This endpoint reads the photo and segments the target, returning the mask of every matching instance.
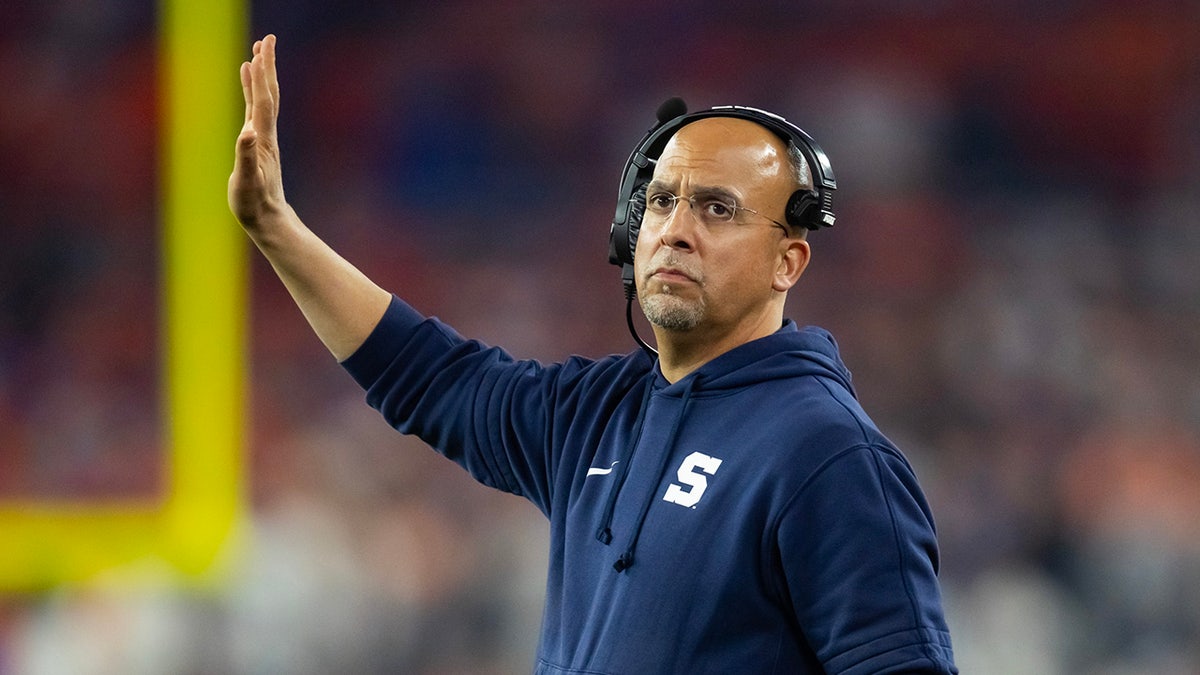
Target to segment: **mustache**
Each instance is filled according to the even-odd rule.
[[[702,274],[688,261],[686,261],[674,251],[667,251],[666,253],[653,257],[650,263],[647,267],[646,277],[653,275],[656,271],[665,268],[685,275],[697,282],[702,282]]]

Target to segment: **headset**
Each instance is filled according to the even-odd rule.
[[[765,127],[800,152],[809,166],[813,187],[798,189],[790,196],[785,208],[786,221],[789,225],[813,230],[833,226],[835,218],[832,208],[832,193],[838,186],[828,157],[809,134],[779,115],[753,107],[726,105],[689,113],[683,100],[676,97],[667,100],[657,110],[657,123],[650,128],[630,156],[623,169],[616,210],[610,231],[609,244],[609,262],[622,268],[622,279],[628,304],[627,317],[635,339],[647,352],[654,352],[638,336],[632,322],[631,307],[635,289],[633,261],[638,236],[644,214],[646,186],[652,179],[656,162],[670,139],[680,128],[698,120],[713,117],[725,117],[749,120]]]

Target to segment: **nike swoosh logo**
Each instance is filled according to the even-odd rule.
[[[597,468],[595,467],[589,468],[586,475],[588,476],[599,475],[607,475],[613,472],[613,468],[618,462],[619,464],[619,460],[612,462],[609,468]]]

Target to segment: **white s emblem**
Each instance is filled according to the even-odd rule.
[[[673,482],[668,488],[663,498],[666,501],[688,507],[693,507],[698,503],[708,486],[707,476],[715,475],[723,460],[698,452],[693,452],[684,459],[677,472],[678,483],[688,486],[688,490]]]

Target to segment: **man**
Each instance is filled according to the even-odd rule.
[[[638,301],[652,325],[658,349],[594,360],[575,357],[554,365],[515,361],[503,351],[464,339],[436,320],[427,319],[368,279],[309,232],[284,199],[275,129],[279,99],[273,35],[258,42],[240,72],[247,106],[229,189],[230,207],[281,278],[321,340],[367,392],[367,398],[398,431],[416,434],[486,485],[527,497],[550,519],[550,566],[537,673],[955,673],[936,577],[937,555],[931,514],[908,464],[859,407],[830,334],[783,320],[784,301],[810,260],[810,244],[792,222],[793,195],[807,193],[808,169],[778,134],[751,120],[720,115],[698,118],[671,133],[633,201],[643,210],[630,264]]]

